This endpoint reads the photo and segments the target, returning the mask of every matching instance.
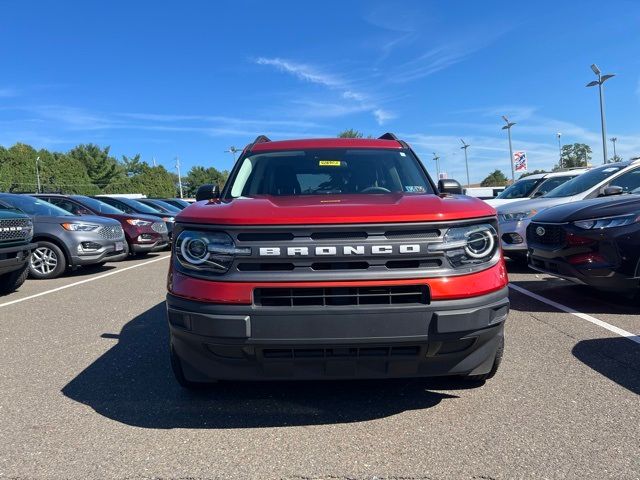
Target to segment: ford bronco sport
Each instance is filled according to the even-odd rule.
[[[28,275],[30,252],[36,245],[30,243],[33,235],[33,224],[31,218],[0,201],[0,294],[6,294],[18,289],[24,283]]]
[[[376,139],[327,139],[272,141],[262,135],[244,149],[221,193],[211,185],[199,189],[197,203],[184,209],[176,218],[167,297],[171,363],[178,382],[188,389],[221,379],[319,379],[417,377],[447,375],[464,376],[479,382],[494,375],[503,356],[503,326],[509,310],[506,272],[498,241],[495,211],[481,200],[463,196],[458,182],[442,179],[437,187],[411,148],[391,133]]]

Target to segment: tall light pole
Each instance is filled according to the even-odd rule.
[[[37,188],[37,193],[41,193],[41,184],[39,170],[39,161],[40,157],[38,155],[36,158],[35,164],[36,168]]]
[[[470,145],[465,143],[464,139],[460,139],[463,145],[462,147],[459,147],[464,150],[465,160],[466,173],[467,181],[467,188],[471,187],[470,186],[469,170],[468,166],[467,149],[468,149]]]
[[[230,146],[228,150],[225,150],[225,153],[232,153],[233,159],[235,164],[236,158],[236,153],[241,151],[242,150],[234,146]]]
[[[178,176],[179,190],[180,199],[181,198],[183,198],[183,190],[181,178],[180,161],[178,156],[176,156],[175,161],[176,159],[176,164],[175,164]]]
[[[604,106],[604,97],[603,86],[604,82],[616,74],[608,74],[602,75],[600,70],[596,64],[592,64],[591,68],[598,78],[598,79],[591,82],[586,85],[587,87],[598,86],[600,106],[601,126],[603,153],[603,163],[608,163],[606,139],[606,124]]]
[[[613,157],[614,162],[617,161],[616,147],[617,137],[612,137],[610,139],[613,145],[614,156]]]
[[[559,164],[558,164],[560,168],[563,168],[562,159],[562,155],[561,136],[562,135],[559,131],[556,135],[557,135],[558,144],[559,152]]]
[[[437,153],[433,152],[433,159],[436,163],[437,175],[438,181],[440,178],[440,166],[439,161],[440,157],[435,154]]]
[[[513,159],[513,153],[511,135],[511,127],[517,124],[514,122],[510,122],[507,117],[503,115],[502,117],[506,124],[506,125],[502,127],[503,130],[507,130],[508,134],[509,147],[510,157],[510,162],[512,177],[512,183],[516,182],[515,181],[515,175]]]

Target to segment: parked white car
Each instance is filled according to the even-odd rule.
[[[533,216],[541,211],[554,206],[582,200],[611,195],[624,194],[640,188],[640,158],[635,160],[610,163],[590,170],[570,180],[541,197],[511,203],[497,207],[499,227],[499,233],[504,254],[510,258],[521,259],[526,257],[527,251],[527,228]]]
[[[507,188],[494,199],[485,200],[488,204],[495,208],[511,203],[529,198],[536,198],[544,195],[568,181],[587,171],[587,168],[576,168],[562,171],[529,175],[517,181]]]

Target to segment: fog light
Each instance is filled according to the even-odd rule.
[[[96,251],[102,248],[102,245],[98,243],[92,242],[82,242],[78,247],[78,251],[79,253]]]
[[[150,234],[142,234],[137,237],[139,242],[146,242],[153,241],[153,236]]]
[[[522,244],[524,241],[522,236],[517,233],[506,233],[502,235],[502,239],[505,243],[510,244]]]

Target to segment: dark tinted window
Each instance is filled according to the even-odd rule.
[[[534,189],[543,179],[539,178],[533,179],[526,179],[526,178],[517,181],[512,185],[507,188],[499,194],[496,198],[501,199],[509,199],[526,198],[532,193]]]
[[[0,197],[4,202],[30,215],[49,216],[71,216],[72,214],[67,211],[52,204],[44,200],[35,198],[27,195],[17,195],[13,196]]]
[[[578,176],[562,185],[545,195],[545,197],[556,198],[571,196],[585,192],[619,171],[625,167],[622,165],[607,165],[593,169]]]
[[[636,168],[625,173],[616,178],[611,180],[609,184],[611,186],[617,186],[622,187],[624,193],[628,193],[640,188],[640,168]]]
[[[271,152],[249,156],[244,160],[231,183],[231,197],[265,195],[288,196],[302,195],[399,193],[420,194],[434,193],[429,180],[410,150],[354,149],[321,149],[313,150]]]
[[[555,177],[544,180],[540,186],[536,190],[536,195],[542,195],[547,193],[570,180],[576,176],[562,176],[560,177]]]
[[[82,196],[75,196],[71,198],[78,200],[81,203],[85,205],[94,211],[98,213],[115,214],[122,214],[123,211],[100,200],[95,199],[90,197]]]

